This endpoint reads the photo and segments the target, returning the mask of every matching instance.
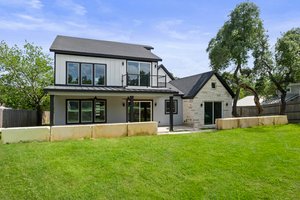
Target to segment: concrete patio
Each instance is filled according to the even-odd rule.
[[[210,132],[215,130],[214,128],[204,129],[196,129],[192,127],[188,126],[181,125],[179,126],[174,126],[173,129],[175,131],[171,132],[170,133],[169,128],[168,126],[158,127],[158,135],[173,134],[185,134],[197,132]]]

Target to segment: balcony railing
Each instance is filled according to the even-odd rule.
[[[153,75],[145,74],[147,75],[139,74],[125,74],[123,75],[122,76],[122,85],[123,87],[130,86],[137,86],[150,87],[165,88],[167,85],[166,76],[160,75]]]

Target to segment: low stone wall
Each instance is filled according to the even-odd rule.
[[[51,129],[51,141],[57,141],[75,139],[82,139],[87,138],[85,139],[90,139],[92,134],[92,125],[67,125],[63,126],[52,126]]]
[[[124,137],[126,136],[149,135],[157,135],[157,122],[142,122],[140,123],[129,123],[107,124],[101,124],[79,125],[51,126],[33,127],[7,128],[2,128],[2,137],[1,139],[4,144],[9,143],[13,143],[35,141],[57,141],[77,139],[102,138]]]
[[[1,139],[4,144],[7,143],[29,142],[34,141],[49,141],[50,139],[50,127],[48,126],[44,126],[42,127],[32,127],[12,128],[3,128],[2,130],[2,134]]]
[[[271,125],[278,125],[287,124],[288,122],[287,116],[285,115],[278,115],[274,116],[269,116],[249,117],[245,117],[229,118],[225,118],[217,119],[216,122],[216,128],[220,130],[223,129],[245,128],[250,127],[258,126]]]
[[[148,135],[156,135],[157,133],[157,129],[158,123],[156,122],[143,122],[143,126],[140,126],[140,123],[128,123],[128,136]]]
[[[115,124],[102,124],[94,125],[92,129],[92,138],[107,138],[120,137],[127,136],[128,125],[127,124],[129,123],[117,123]]]

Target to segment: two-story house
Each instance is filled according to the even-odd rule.
[[[196,128],[214,125],[216,118],[231,117],[231,109],[233,93],[221,76],[213,72],[208,72],[175,80],[172,74],[162,65],[158,63],[163,60],[154,54],[151,46],[71,37],[63,36],[57,36],[49,50],[54,53],[54,85],[44,89],[50,94],[51,113],[50,120],[52,125],[106,123],[157,121],[159,126],[166,126],[172,121],[174,125],[187,124]]]
[[[51,121],[53,125],[75,124],[98,123],[112,123],[129,122],[156,121],[161,125],[169,125],[169,97],[174,95],[174,124],[182,124],[182,107],[181,98],[176,90],[167,88],[167,82],[173,79],[161,70],[158,64],[162,59],[151,52],[153,47],[145,45],[140,45],[80,38],[61,36],[57,36],[49,50],[54,53],[54,85],[44,89],[50,94],[51,104]]]

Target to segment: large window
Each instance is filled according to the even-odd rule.
[[[133,111],[133,117],[132,121],[134,122],[138,122],[151,121],[152,119],[152,101],[146,101],[134,100]],[[130,118],[130,101],[128,101],[128,121]]]
[[[105,65],[101,64],[95,64],[94,67],[94,85],[101,86],[105,85]]]
[[[79,83],[79,63],[74,63],[68,62],[67,65],[67,84],[72,85],[78,85]]]
[[[170,114],[170,100],[165,100],[165,114]],[[178,101],[177,100],[173,100],[173,114],[178,114]]]
[[[82,63],[71,62],[67,62],[67,84],[70,85],[74,85],[93,86],[91,85],[98,86],[104,86],[106,82],[106,65],[102,64]]]
[[[84,85],[92,85],[93,68],[93,64],[81,64],[81,84]]]
[[[101,123],[106,122],[106,100],[103,100],[97,99],[95,100],[67,100],[67,107],[66,105],[67,112],[66,110],[67,116],[67,124],[91,123]]]
[[[127,63],[127,75],[128,73],[127,80],[128,78],[127,83],[130,86],[150,86],[150,63],[143,62],[129,61]]]

